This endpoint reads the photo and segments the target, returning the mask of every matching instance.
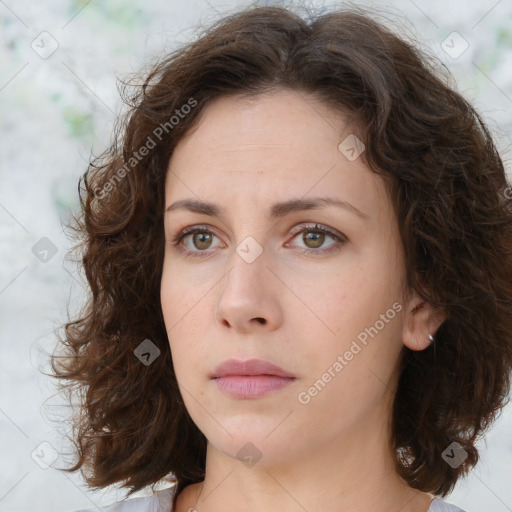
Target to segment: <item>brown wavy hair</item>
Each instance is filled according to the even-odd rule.
[[[92,158],[79,183],[80,211],[73,219],[78,241],[73,250],[78,252],[91,291],[79,317],[63,325],[65,336],[58,336],[65,355],[52,355],[52,369],[64,390],[80,395],[80,405],[71,422],[78,461],[64,472],[87,469],[86,484],[99,489],[118,482],[133,492],[166,479],[176,482],[175,498],[185,486],[205,479],[206,438],[189,417],[176,382],[160,301],[164,240],[163,225],[165,175],[174,147],[215,97],[234,95],[247,97],[282,88],[310,95],[351,116],[354,131],[367,147],[360,158],[373,171],[386,177],[397,215],[406,260],[407,284],[426,301],[447,314],[430,347],[420,352],[403,347],[401,371],[393,411],[392,435],[397,473],[413,488],[445,497],[478,460],[476,444],[508,401],[512,363],[512,195],[503,164],[486,124],[470,103],[455,90],[450,73],[438,61],[361,9],[336,9],[306,19],[290,9],[275,7],[247,7],[214,22],[199,37],[153,63],[140,80],[136,77],[119,88],[128,111],[118,117],[110,146],[99,156]],[[133,352],[147,338],[162,352],[150,366],[143,365]],[[464,462],[455,469],[442,458],[443,451],[455,441],[468,453]]]

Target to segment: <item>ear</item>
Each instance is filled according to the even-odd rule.
[[[413,350],[422,351],[431,344],[430,335],[435,338],[435,334],[440,326],[446,318],[445,313],[435,309],[421,298],[415,291],[412,297],[407,303],[404,318],[403,331],[402,336],[404,345]]]

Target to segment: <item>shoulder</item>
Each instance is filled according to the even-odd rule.
[[[432,502],[430,507],[427,512],[466,512],[454,505],[445,502],[439,498],[435,498]]]
[[[172,512],[171,506],[174,489],[172,487],[160,491],[156,491],[152,496],[136,498],[121,501],[105,507],[97,508],[82,509],[74,512]],[[465,512],[465,511],[451,504],[445,502],[436,497],[432,502],[427,512]]]
[[[117,502],[105,507],[96,507],[78,510],[74,512],[171,512],[172,499],[174,492],[174,488],[170,487],[159,491],[155,491],[152,496],[133,498]]]

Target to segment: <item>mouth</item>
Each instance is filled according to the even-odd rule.
[[[210,378],[218,378],[232,375],[243,376],[258,376],[262,375],[273,376],[288,378],[294,378],[295,376],[276,365],[268,361],[260,359],[251,359],[244,361],[236,359],[229,359],[224,361],[219,365],[217,367],[210,376]]]
[[[293,382],[296,378],[282,377],[271,375],[254,375],[250,376],[244,375],[231,375],[227,376],[214,378],[214,380],[219,390],[232,397],[241,399],[258,398],[280,390]]]
[[[241,399],[258,398],[279,390],[289,385],[296,380],[296,377],[279,367],[268,361],[257,359],[242,361],[234,359],[230,359],[220,364],[214,371],[211,376],[220,391],[232,397]]]

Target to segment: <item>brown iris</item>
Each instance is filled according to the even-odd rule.
[[[204,233],[199,232],[201,233],[194,233],[193,236],[193,243],[196,248],[201,250],[205,250],[208,249],[211,244],[212,238],[212,233]]]
[[[303,239],[307,246],[309,242],[313,242],[313,246],[309,246],[312,248],[316,248],[321,247],[324,241],[325,237],[325,233],[313,231],[305,231],[302,238],[304,238]]]

